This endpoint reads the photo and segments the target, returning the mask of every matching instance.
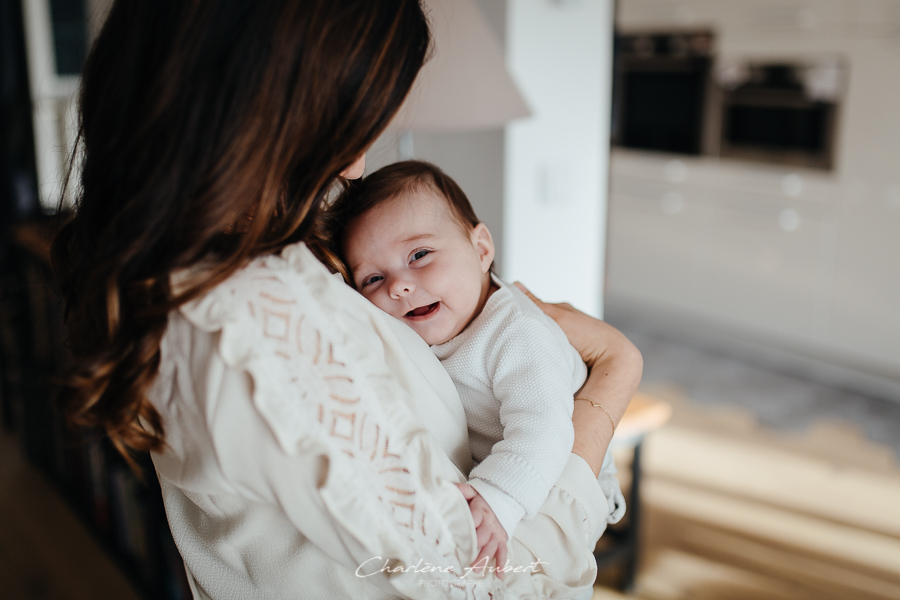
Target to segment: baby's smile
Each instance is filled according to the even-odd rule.
[[[440,308],[440,302],[436,302],[431,304],[419,307],[415,309],[408,311],[405,315],[406,318],[411,318],[417,320],[423,320],[435,315]]]

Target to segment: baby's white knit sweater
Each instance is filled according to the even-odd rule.
[[[573,395],[583,384],[588,372],[579,354],[569,343],[563,331],[518,289],[495,278],[499,288],[488,299],[482,311],[462,333],[450,341],[432,348],[455,383],[465,410],[473,457],[479,464],[470,473],[470,483],[487,501],[511,539],[520,519],[535,515],[562,472],[572,450],[574,435],[572,421]]]

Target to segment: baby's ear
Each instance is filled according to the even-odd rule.
[[[487,227],[483,223],[479,223],[472,231],[471,236],[472,242],[479,257],[483,274],[489,271],[495,255],[495,249],[491,234]]]

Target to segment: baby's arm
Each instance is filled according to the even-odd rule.
[[[573,407],[572,395],[575,373],[580,368],[583,374],[584,367],[576,353],[551,321],[527,315],[518,315],[500,331],[488,350],[488,371],[494,396],[499,402],[499,416],[502,427],[502,438],[494,444],[489,455],[470,473],[470,483],[492,507],[511,536],[519,518],[534,516],[568,461],[574,438],[571,418]]]
[[[501,568],[506,564],[508,535],[492,509],[480,494],[471,486],[467,484],[456,484],[468,502],[476,530],[476,534],[479,553],[472,566],[474,570],[483,574],[493,558],[497,569],[496,573],[499,578],[503,579],[503,572]]]

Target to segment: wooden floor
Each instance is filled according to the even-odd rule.
[[[884,600],[900,598],[900,469],[891,450],[868,443],[859,433],[843,424],[823,423],[807,432],[789,434],[761,429],[752,418],[736,410],[695,406],[669,389],[647,390],[675,405],[673,421],[646,441],[644,482],[645,520],[641,568],[634,597],[644,600]],[[137,595],[53,489],[21,459],[15,440],[0,435],[0,600],[137,600]],[[593,600],[612,600],[626,597],[597,586]],[[619,457],[620,472],[627,473],[627,453]]]
[[[697,407],[670,390],[659,389],[654,395],[667,398],[676,406],[672,422],[647,440],[645,447],[643,554],[636,596],[648,600],[697,599],[776,600],[884,600],[900,598],[900,471],[893,450],[868,443],[854,428],[838,423],[821,423],[809,431],[790,434],[761,429],[750,416],[735,409]]]

